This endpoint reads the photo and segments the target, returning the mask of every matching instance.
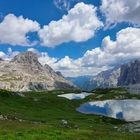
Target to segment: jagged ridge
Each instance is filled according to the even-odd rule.
[[[85,88],[85,90],[92,90],[96,88],[108,88],[123,87],[127,88],[131,93],[140,93],[140,63],[140,59],[138,59],[133,61],[132,61],[128,63],[118,66],[113,69],[105,71],[104,71],[100,73],[96,76],[90,78],[90,80],[86,81],[84,85],[86,85]]]
[[[0,88],[14,91],[21,91],[40,90],[49,90],[65,88],[67,89],[69,88],[73,88],[75,87],[72,83],[67,80],[64,79],[64,77],[54,71],[51,67],[47,65],[43,66],[39,63],[38,58],[36,54],[32,52],[25,52],[27,53],[22,53],[16,56],[10,61],[0,61]]]

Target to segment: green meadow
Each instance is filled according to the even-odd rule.
[[[122,126],[127,125],[127,122],[106,117],[95,115],[90,115],[82,114],[76,111],[76,108],[80,106],[81,104],[90,101],[110,99],[131,99],[135,98],[139,99],[140,96],[136,95],[131,95],[121,88],[115,89],[104,89],[106,90],[97,89],[96,91],[92,91],[94,95],[91,95],[81,100],[69,100],[61,97],[57,97],[57,95],[73,92],[76,93],[81,92],[76,90],[70,91],[63,90],[38,92],[15,93],[2,90],[0,92],[0,135],[0,140],[139,140],[140,134],[138,133],[130,132],[126,130],[122,132]]]

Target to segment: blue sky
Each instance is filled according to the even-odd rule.
[[[96,48],[100,48],[103,44],[103,40],[108,36],[110,37],[110,41],[117,41],[116,36],[118,32],[129,27],[135,28],[139,29],[139,20],[136,13],[132,13],[136,9],[135,5],[139,3],[139,0],[137,0],[134,2],[131,1],[127,3],[128,2],[124,0],[123,8],[119,0],[117,5],[120,10],[126,7],[130,8],[133,2],[134,7],[133,11],[131,11],[132,7],[125,16],[121,13],[115,11],[111,11],[113,7],[110,7],[110,12],[116,16],[116,20],[107,10],[105,5],[103,5],[103,1],[98,0],[9,0],[0,1],[0,19],[1,23],[4,22],[4,19],[7,15],[12,14],[16,17],[23,16],[23,20],[27,18],[32,21],[36,21],[39,25],[40,29],[44,29],[44,25],[49,25],[51,21],[58,21],[62,19],[63,15],[68,15],[70,9],[74,9],[74,6],[79,3],[84,2],[85,5],[91,5],[96,7],[96,15],[98,19],[103,25],[99,25],[99,29],[94,29],[95,33],[86,39],[80,39],[80,41],[75,41],[75,39],[70,39],[73,41],[62,41],[56,45],[52,47],[46,45],[42,45],[42,43],[40,43],[40,39],[37,33],[39,29],[35,29],[36,32],[26,32],[31,41],[35,41],[39,42],[31,46],[21,45],[18,43],[13,44],[8,42],[4,42],[1,38],[0,43],[0,51],[6,54],[7,52],[8,48],[12,48],[13,52],[15,51],[24,52],[29,48],[33,48],[40,52],[46,52],[48,57],[57,59],[55,63],[67,56],[70,58],[70,61],[80,61],[77,59],[83,58],[87,51],[91,51]],[[89,74],[96,73],[98,71],[106,69],[113,65],[119,64],[116,62],[112,62],[111,64],[106,63],[105,66],[91,63],[92,67],[88,67],[89,69],[93,68],[97,69],[96,72],[90,70]],[[63,70],[68,68],[64,67],[59,67],[53,64],[50,64],[54,69],[62,71],[65,75],[69,75]],[[131,16],[136,17],[136,18],[128,19],[127,17],[131,12],[132,14]],[[109,5],[111,1],[115,4],[115,0],[107,0]],[[123,62],[128,61],[130,57],[126,59],[123,57]],[[83,64],[80,65],[83,69],[85,64],[82,63]],[[71,67],[69,72],[73,72],[74,70],[71,71]],[[119,62],[120,60],[113,58]],[[84,76],[84,72],[80,74]],[[138,57],[132,57],[133,59]],[[89,73],[85,73],[86,76]],[[102,10],[100,9],[102,5]],[[22,29],[22,24],[21,27]],[[93,57],[95,60],[94,56]]]
[[[65,14],[67,14],[67,10],[65,9],[61,10],[57,8],[56,7],[53,1],[54,0],[13,0],[11,1],[7,0],[3,0],[5,1],[0,1],[0,10],[3,16],[4,17],[10,13],[12,13],[17,16],[23,15],[24,18],[28,18],[34,20],[35,20],[41,24],[41,26],[48,24],[53,20],[58,20]],[[54,56],[60,58],[65,57],[63,56],[67,55],[73,58],[78,58],[82,56],[86,51],[100,46],[102,40],[105,36],[110,35],[114,38],[116,34],[117,30],[118,31],[126,25],[121,24],[123,25],[118,26],[114,29],[110,29],[105,31],[103,31],[103,29],[98,32],[95,37],[92,38],[85,42],[75,43],[77,42],[64,43],[55,48],[50,48],[39,46],[41,45],[33,46],[40,51],[47,51],[50,56]],[[92,4],[99,6],[100,2],[100,0],[97,3],[97,0],[84,0],[85,3]],[[24,51],[28,48],[25,47],[15,46],[12,46],[13,50]],[[0,45],[0,50],[5,51],[5,53],[10,46],[11,48],[11,45],[9,45],[5,44],[7,45]],[[73,2],[72,4],[71,2],[71,7],[72,7],[78,2]]]

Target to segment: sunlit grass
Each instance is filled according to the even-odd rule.
[[[0,140],[42,140],[96,140],[101,139],[106,140],[110,139],[115,140],[127,140],[131,139],[132,140],[139,139],[140,135],[136,133],[122,132],[118,132],[115,127],[119,128],[121,125],[126,123],[126,122],[105,117],[101,116],[93,115],[87,115],[76,112],[76,108],[80,106],[80,104],[93,100],[101,100],[113,98],[119,97],[118,98],[124,97],[127,98],[139,98],[139,96],[129,95],[125,90],[121,89],[109,89],[103,90],[97,89],[99,90],[94,91],[94,94],[82,100],[70,100],[63,98],[57,97],[58,94],[62,94],[72,92],[80,92],[78,91],[62,91],[64,90],[45,92],[33,92],[23,93],[26,97],[19,97],[16,93],[12,93],[7,91],[1,90],[0,95],[0,110],[1,114],[8,117],[8,120],[0,120]],[[68,121],[65,125],[62,120]],[[102,95],[101,99],[96,96]]]

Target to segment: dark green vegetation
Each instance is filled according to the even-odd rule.
[[[39,92],[17,93],[13,93],[6,91],[0,90],[0,111],[1,115],[0,124],[0,140],[139,140],[140,134],[136,133],[124,132],[119,132],[118,130],[121,126],[126,124],[126,122],[105,117],[94,115],[87,115],[76,112],[75,109],[80,106],[80,104],[93,100],[117,99],[140,98],[140,96],[131,95],[124,90],[125,89],[111,89],[99,90],[93,91],[94,94],[82,100],[75,100],[71,101],[67,99],[63,98],[57,97],[58,94],[62,94],[67,93],[73,91],[61,91]],[[78,90],[73,92],[79,92]],[[24,95],[24,97],[21,96]]]

